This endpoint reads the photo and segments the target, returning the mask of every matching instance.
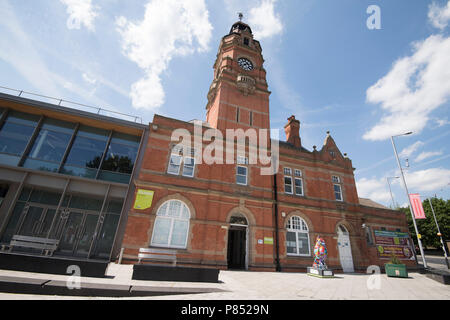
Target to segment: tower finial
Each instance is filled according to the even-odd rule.
[[[239,12],[238,15],[240,21],[242,21],[243,17],[243,13],[241,12]]]

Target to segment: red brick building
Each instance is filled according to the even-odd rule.
[[[211,164],[196,161],[199,154],[213,141],[224,146],[227,129],[270,129],[269,93],[260,43],[254,39],[250,26],[238,21],[232,27],[229,34],[222,38],[214,66],[214,78],[208,94],[207,115],[201,131],[196,130],[194,123],[154,115],[138,179],[135,179],[136,193],[140,190],[153,191],[153,196],[150,208],[135,208],[130,210],[122,243],[124,263],[135,263],[139,249],[145,247],[177,248],[177,260],[180,265],[204,266],[223,269],[232,268],[267,271],[304,271],[312,265],[315,240],[318,234],[325,239],[328,249],[327,265],[339,272],[365,271],[369,265],[382,265],[387,261],[381,259],[383,248],[379,249],[374,231],[408,232],[406,220],[403,214],[386,208],[367,199],[358,198],[351,159],[342,154],[328,132],[323,147],[310,151],[302,147],[300,135],[300,122],[292,115],[285,126],[286,142],[279,141],[279,171],[274,175],[262,175],[260,169],[265,166],[260,162],[254,163],[247,161],[258,146],[248,136],[245,145],[245,156],[235,157],[232,164],[227,162]],[[182,153],[171,137],[176,129],[190,134],[193,148]],[[416,265],[415,259],[403,260],[410,266]],[[200,136],[203,140],[199,146],[194,140]],[[225,145],[224,150],[229,153],[230,148]],[[260,137],[258,145],[265,139]],[[392,245],[398,244],[398,238]]]

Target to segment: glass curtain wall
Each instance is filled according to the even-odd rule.
[[[80,125],[78,129],[76,124],[49,118],[45,118],[34,139],[33,134],[41,117],[11,110],[3,123],[0,123],[0,163],[15,166],[19,165],[20,159],[24,157],[23,167],[43,171],[57,172],[80,177],[103,180],[128,184],[137,156],[141,137]],[[27,148],[28,143],[33,139],[31,148]],[[26,148],[28,153],[23,157]]]
[[[28,188],[24,188],[16,204],[11,217],[1,239],[2,243],[8,244],[14,235],[20,235],[46,238],[59,240],[59,245],[54,255],[72,256],[86,258],[108,259],[112,248],[123,204],[122,200],[109,199],[102,212],[103,199],[70,194],[66,195],[58,212],[56,212],[62,193]],[[34,249],[21,249],[33,253]]]

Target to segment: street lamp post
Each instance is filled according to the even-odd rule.
[[[404,175],[400,162],[395,144],[393,138],[397,136],[409,135],[413,133],[412,132],[408,132],[408,133],[401,134],[399,135],[391,136],[391,140],[398,166],[400,170],[407,197],[410,205],[410,211],[417,238],[418,243],[424,266],[424,268],[427,268],[427,264],[426,262],[422,244],[414,215],[413,211],[412,207],[413,208],[409,194],[409,193]]]
[[[448,269],[450,269],[447,253],[443,239],[437,220],[433,206],[431,200],[430,196],[428,199],[431,208],[438,232],[438,236],[440,237],[440,241],[442,245],[444,252],[445,261]]]
[[[396,177],[388,177],[387,178],[386,177],[387,181],[389,188],[391,198],[393,207],[392,207],[394,210],[395,206],[394,200],[393,196],[390,183],[389,180],[390,179],[397,179],[401,177],[397,176],[394,176]]]

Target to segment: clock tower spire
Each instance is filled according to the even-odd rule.
[[[214,128],[223,130],[241,128],[245,130],[249,128],[262,129],[270,129],[269,110],[269,98],[270,94],[266,80],[266,72],[263,66],[264,61],[260,44],[253,36],[250,26],[242,21],[243,16],[240,12],[239,20],[232,25],[229,33],[222,38],[214,65],[214,78],[208,93],[207,114],[207,122]]]

